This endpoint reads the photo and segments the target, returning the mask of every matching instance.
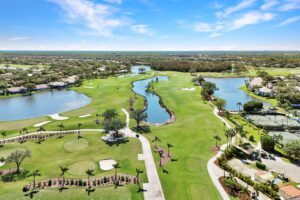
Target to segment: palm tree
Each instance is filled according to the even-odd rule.
[[[151,141],[155,143],[155,147],[157,150],[157,142],[160,142],[161,141],[156,135],[155,138]]]
[[[5,143],[4,138],[7,137],[6,132],[5,131],[1,132],[1,133],[3,140],[3,145]]]
[[[163,154],[164,153],[162,149],[161,151],[158,151],[160,159],[159,162],[159,166],[162,167],[162,158],[164,157]]]
[[[59,167],[61,171],[60,177],[61,176],[63,180],[62,183],[62,187],[60,188],[63,188],[65,183],[65,173],[70,169],[66,167],[59,166]]]
[[[240,137],[242,133],[243,135],[244,129],[243,125],[236,125],[235,129],[234,129],[236,133],[240,135]],[[241,144],[241,139],[240,142]]]
[[[96,116],[96,124],[97,124],[101,123],[99,121],[99,117],[102,115],[97,113]]]
[[[41,176],[40,171],[38,170],[34,170],[31,175],[33,177],[32,188],[32,192],[34,192],[36,187],[36,178],[37,176]]]
[[[94,176],[94,170],[88,169],[86,172],[86,173],[88,177],[88,185],[87,183],[88,188],[92,187],[90,185],[90,177],[93,176]]]
[[[275,182],[275,180],[270,181],[269,179],[266,183],[266,185],[270,187],[272,189],[276,191],[278,191],[278,186]]]
[[[136,168],[136,174],[137,172],[136,178],[139,179],[139,175],[143,173],[143,170],[142,170],[138,168]]]
[[[242,103],[240,102],[237,103],[237,105],[240,113],[241,109]]]
[[[117,163],[113,165],[113,167],[115,170],[115,178],[116,184],[118,182],[117,179],[117,170],[122,167],[120,166],[119,162],[117,162]]]
[[[242,142],[244,138],[246,138],[248,133],[246,131],[243,131],[241,132],[240,133],[241,140],[239,141]]]
[[[47,131],[46,130],[43,126],[42,126],[38,128],[37,132]]]
[[[169,152],[170,148],[175,147],[171,144],[169,143],[167,144],[168,150],[168,157],[170,157],[170,156]]]
[[[218,141],[221,141],[221,139],[217,134],[216,136],[214,136],[215,141],[216,139],[216,147],[218,147]]]
[[[60,124],[56,126],[60,129],[60,133],[59,138],[63,137],[62,136],[62,129],[65,127],[63,123]]]
[[[26,128],[24,128],[20,131],[20,135],[27,134],[28,134],[28,129]]]
[[[80,139],[80,129],[82,125],[82,123],[78,123],[78,139]]]

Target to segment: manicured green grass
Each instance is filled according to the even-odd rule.
[[[86,149],[89,145],[88,141],[84,138],[79,139],[75,138],[69,141],[64,144],[64,149],[69,152],[75,152],[80,151]]]
[[[245,84],[244,86],[240,87],[241,90],[246,93],[250,96],[251,96],[262,101],[269,103],[273,106],[276,106],[277,104],[277,100],[273,98],[269,98],[260,96],[255,94],[256,93],[250,92],[247,88]]]
[[[152,133],[145,135],[152,141],[155,135],[162,139],[158,146],[162,146],[167,150],[167,143],[172,143],[175,147],[171,149],[171,153],[178,161],[174,162],[170,162],[164,167],[169,173],[163,173],[163,170],[158,167],[160,179],[163,187],[166,199],[221,199],[217,190],[214,186],[209,176],[207,169],[207,162],[213,155],[211,148],[215,145],[214,135],[220,135],[223,139],[223,124],[218,118],[213,115],[211,106],[200,98],[200,89],[198,88],[194,91],[181,91],[180,88],[188,88],[195,87],[191,81],[192,77],[187,73],[168,73],[170,81],[162,81],[155,85],[156,92],[162,97],[163,101],[168,108],[176,114],[176,121],[172,124],[156,127],[152,127]],[[159,160],[158,154],[154,153],[157,164]]]
[[[74,143],[74,139],[77,139],[77,135],[65,135],[62,139],[54,138],[50,138],[38,145],[35,141],[31,141],[21,144],[16,143],[12,144],[7,144],[0,149],[0,156],[6,156],[11,152],[18,150],[23,150],[28,149],[31,153],[31,158],[25,159],[21,167],[31,171],[36,169],[40,170],[42,176],[37,178],[37,180],[45,180],[51,178],[59,177],[60,173],[59,166],[67,166],[70,170],[66,175],[67,178],[86,178],[85,170],[90,169],[95,169],[95,177],[99,177],[114,174],[114,170],[108,171],[102,171],[99,166],[99,161],[108,158],[118,160],[121,166],[118,173],[125,174],[135,175],[135,169],[140,168],[145,171],[143,161],[138,161],[137,154],[141,152],[141,143],[136,139],[130,139],[128,143],[112,146],[106,144],[99,138],[103,135],[101,134],[93,132],[94,133],[82,133],[83,139],[79,140],[87,141],[89,145],[83,149],[71,152],[65,150],[65,144]],[[5,197],[13,199],[17,193],[20,199],[24,194],[18,192],[22,190],[22,187],[30,182],[33,179],[30,177],[23,180],[12,183],[4,183],[0,181],[0,198]],[[123,199],[131,195],[136,196],[134,199],[140,199],[141,194],[137,195],[129,193],[131,189],[124,186],[124,187],[128,194],[124,193],[124,196],[116,190],[116,199],[124,197]],[[53,197],[61,198],[65,197],[67,199],[71,198],[73,189],[69,189],[68,192],[63,192],[64,195],[54,192]],[[76,191],[72,199],[80,199],[80,196],[85,198],[84,188],[74,190]],[[0,168],[0,170],[7,170],[15,167],[14,163],[8,163]],[[48,198],[42,194],[49,194],[46,189],[36,196]],[[141,178],[146,181],[146,175],[142,174]],[[108,193],[112,193],[113,189],[107,189]],[[99,187],[99,194],[95,194],[95,199],[100,193],[101,189]],[[137,186],[134,187],[137,191]],[[78,192],[78,196],[75,195]]]

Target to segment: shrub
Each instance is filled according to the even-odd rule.
[[[263,103],[261,102],[254,101],[250,101],[246,103],[243,105],[243,107],[244,111],[249,112],[255,111],[257,110],[261,110],[263,107]]]
[[[250,141],[255,142],[254,136],[252,134],[249,138]]]
[[[257,161],[256,163],[256,167],[263,170],[266,170],[266,165],[261,162]]]
[[[276,144],[274,140],[270,135],[266,134],[264,134],[261,138],[261,140],[262,148],[267,151],[274,151],[275,144]]]

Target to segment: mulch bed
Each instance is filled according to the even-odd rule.
[[[166,150],[161,147],[157,147],[157,149],[153,150],[158,153],[158,152],[162,151],[160,152],[163,152],[161,160],[161,164],[162,166],[166,165],[170,160],[171,162],[172,156],[171,152],[169,156],[168,157],[168,153],[167,150]],[[158,164],[159,166],[159,161]]]
[[[219,150],[219,147],[217,147],[214,145],[215,146],[211,147],[210,151],[215,154],[217,154]]]
[[[237,197],[241,200],[250,200],[252,199],[249,193],[248,194],[242,193],[244,192],[239,192],[237,195]],[[219,178],[219,181],[222,186],[226,192],[227,194],[231,195],[233,194],[230,194],[230,189],[224,185],[224,178],[223,176]]]

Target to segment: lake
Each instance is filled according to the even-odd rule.
[[[148,122],[152,124],[161,124],[165,123],[169,121],[171,117],[167,110],[161,106],[159,102],[160,98],[156,94],[150,93],[146,91],[147,89],[148,84],[152,81],[156,81],[156,77],[159,81],[164,81],[168,80],[168,76],[157,76],[152,78],[141,80],[133,82],[133,90],[135,93],[140,95],[146,98],[148,104],[145,112],[146,112],[148,116],[147,121]]]
[[[215,83],[218,89],[219,90],[215,92],[215,96],[226,100],[226,104],[225,108],[230,111],[238,111],[238,108],[237,103],[240,102],[243,104],[252,100],[261,101],[250,96],[241,90],[239,88],[244,85],[245,85],[245,81],[249,79],[249,78],[242,77],[244,78],[205,78],[206,81],[209,81]],[[265,102],[263,102],[265,107],[266,106],[270,106],[270,104]]]
[[[91,102],[91,99],[84,95],[70,90],[55,90],[51,91],[40,92],[30,96],[22,96],[14,97],[10,98],[0,99],[0,121],[4,121],[19,120],[39,117],[42,116],[46,116],[52,114],[64,112],[76,109],[83,107],[87,105]]]
[[[140,65],[136,66],[132,66],[131,69],[131,73],[136,74],[140,73],[139,72],[139,68],[144,68],[145,70],[145,72],[151,71],[152,70],[150,66]]]

